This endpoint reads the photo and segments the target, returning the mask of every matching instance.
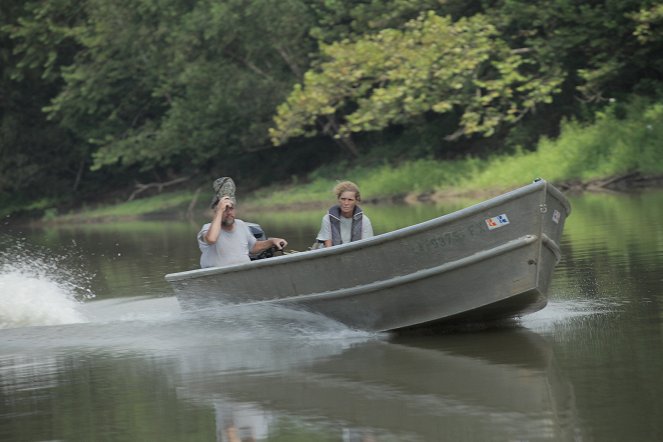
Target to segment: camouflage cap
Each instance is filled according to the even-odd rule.
[[[234,181],[229,177],[223,177],[215,180],[213,184],[213,189],[215,193],[211,206],[214,207],[217,205],[221,198],[228,197],[236,204],[236,196],[235,198],[236,187]]]

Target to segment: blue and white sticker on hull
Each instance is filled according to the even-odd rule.
[[[485,220],[486,223],[489,229],[489,230],[493,230],[497,228],[502,227],[508,224],[509,224],[509,220],[506,214],[502,214]]]

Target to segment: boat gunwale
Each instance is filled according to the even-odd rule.
[[[281,256],[223,267],[216,267],[196,269],[180,272],[172,273],[165,275],[165,279],[170,282],[180,281],[194,278],[242,271],[267,266],[275,266],[320,257],[347,253],[409,236],[446,224],[469,217],[493,207],[539,191],[550,192],[563,204],[569,213],[570,207],[563,194],[553,186],[541,178],[527,185],[456,211],[422,222],[368,238],[329,248],[305,251]]]

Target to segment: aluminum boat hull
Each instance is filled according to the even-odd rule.
[[[538,180],[528,185],[458,211],[418,224],[344,245],[276,257],[228,267],[200,269],[166,275],[184,309],[198,309],[218,305],[273,303],[320,313],[353,328],[371,331],[403,330],[460,322],[485,322],[520,316],[540,310],[547,304],[547,294],[554,268],[561,257],[559,244],[565,221],[570,213],[570,205],[562,193],[545,180]]]

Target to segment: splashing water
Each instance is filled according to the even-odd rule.
[[[91,278],[79,269],[72,269],[62,264],[69,258],[52,254],[9,237],[3,236],[0,240],[2,247],[0,251],[0,329],[18,327],[86,322],[86,318],[80,311],[81,301],[95,296],[85,286]]]
[[[78,312],[77,307],[78,302],[67,292],[55,282],[39,277],[31,277],[18,272],[6,273],[4,269],[0,271],[0,328],[9,328],[25,326],[62,324],[67,323],[84,322],[83,316]]]

